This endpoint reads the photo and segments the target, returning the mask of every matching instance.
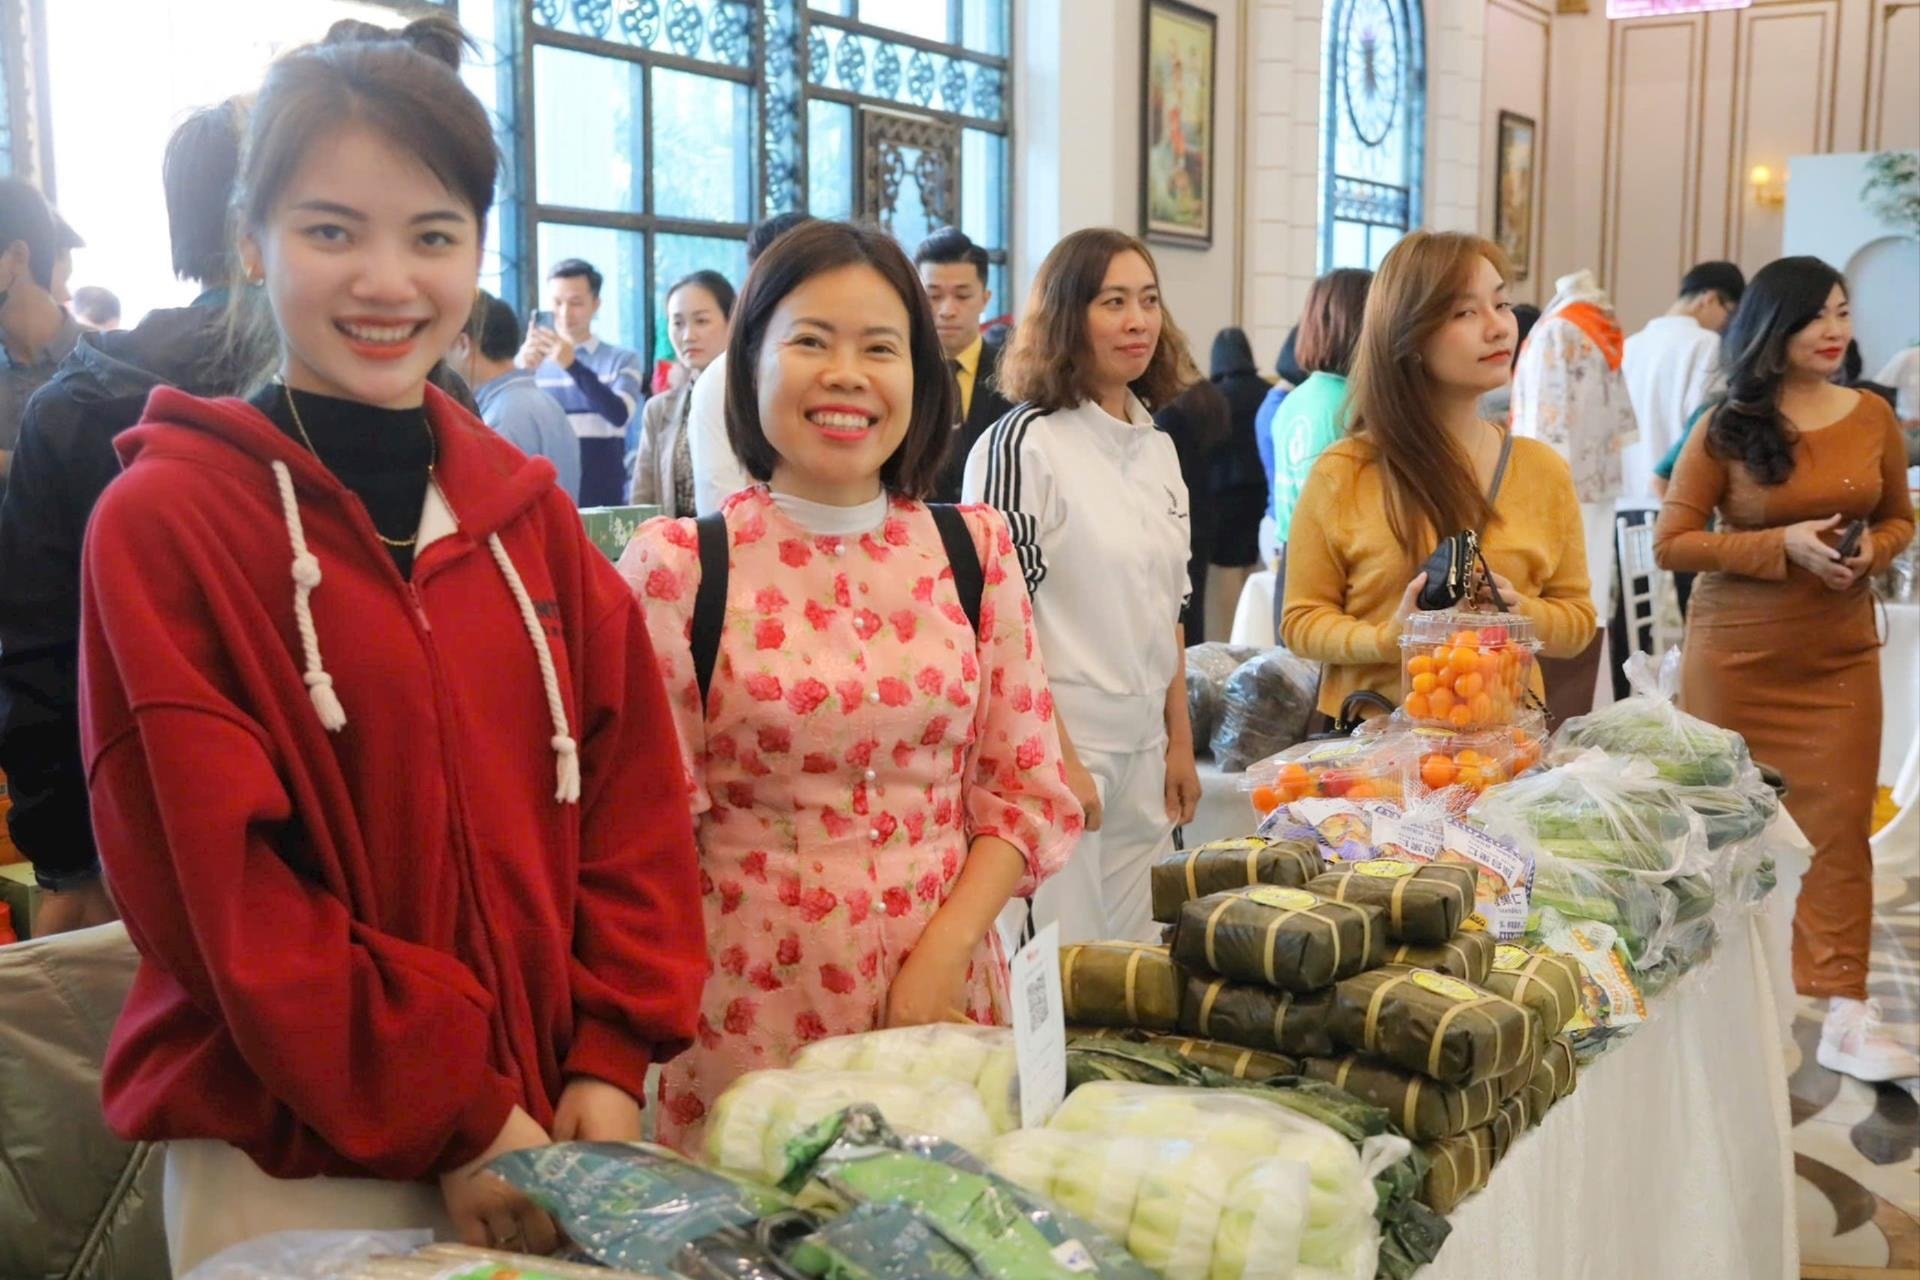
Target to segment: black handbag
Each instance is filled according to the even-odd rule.
[[[1445,537],[1423,565],[1427,580],[1416,600],[1417,609],[1428,612],[1452,608],[1470,596],[1476,570],[1486,566],[1489,585],[1492,573],[1485,561],[1479,533],[1474,530],[1464,530]],[[1497,502],[1511,455],[1512,437],[1509,433],[1503,436],[1501,451],[1488,492],[1489,507]]]

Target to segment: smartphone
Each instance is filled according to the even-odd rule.
[[[534,326],[552,331],[555,327],[553,311],[544,309],[534,311],[532,322]]]
[[[1846,529],[1837,549],[1842,560],[1851,559],[1857,554],[1860,542],[1868,526],[1866,519],[1855,519]]]

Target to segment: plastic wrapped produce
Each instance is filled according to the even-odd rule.
[[[717,1099],[709,1116],[706,1138],[708,1162],[723,1171],[778,1184],[791,1171],[794,1140],[824,1119],[856,1104],[870,1105],[900,1130],[942,1137],[969,1151],[984,1150],[995,1131],[974,1085],[943,1079],[917,1080],[872,1072],[767,1070],[743,1075]]]
[[[1241,1172],[1227,1190],[1216,1238],[1209,1280],[1296,1280],[1298,1259],[1306,1227],[1306,1212],[1311,1183],[1307,1167],[1290,1159],[1257,1161]]]
[[[1521,615],[1452,609],[1411,614],[1401,637],[1404,695],[1401,710],[1414,725],[1449,730],[1463,730],[1512,725],[1525,708],[1537,652],[1542,648],[1533,621]]]
[[[1428,969],[1481,986],[1491,968],[1497,944],[1491,934],[1479,931],[1462,931],[1440,944],[1427,946],[1402,943],[1389,949],[1382,963]]]
[[[1656,882],[1706,871],[1710,865],[1703,823],[1645,761],[1613,757],[1598,751],[1585,751],[1549,770],[1517,781],[1484,796],[1473,808],[1473,816],[1497,834],[1530,839],[1537,850],[1564,859],[1624,870]]]
[[[1401,797],[1410,742],[1404,734],[1381,734],[1299,743],[1246,766],[1240,789],[1249,792],[1255,810],[1266,815],[1281,806],[1309,799],[1396,800]]]
[[[1473,913],[1477,883],[1476,869],[1471,866],[1378,858],[1328,871],[1306,885],[1312,891],[1338,902],[1354,902],[1381,908],[1389,938],[1395,942],[1434,945],[1445,943]]]
[[[1227,680],[1219,722],[1210,739],[1214,759],[1223,772],[1239,772],[1253,762],[1303,740],[1309,716],[1315,708],[1320,676],[1320,666],[1278,647],[1244,663]]]
[[[1126,942],[1094,942],[1063,947],[1060,952],[1062,998],[1067,1021],[1078,1024],[1137,1028],[1166,1032],[1176,1030],[1184,976],[1166,946]]]
[[[978,1280],[1147,1280],[1153,1274],[1105,1231],[989,1170],[978,1158],[942,1139],[896,1133],[874,1108],[860,1105],[826,1119],[795,1140],[793,1167],[784,1188],[792,1193],[815,1192],[850,1211],[795,1244],[787,1259],[803,1275],[836,1280],[915,1280],[938,1276],[972,1277]]]
[[[1504,1101],[1527,1085],[1537,1068],[1531,1059],[1505,1075],[1463,1087],[1447,1086],[1427,1077],[1360,1055],[1348,1055],[1334,1059],[1307,1059],[1301,1066],[1305,1073],[1386,1110],[1395,1129],[1410,1139],[1424,1141],[1451,1136],[1490,1122]]]
[[[1257,647],[1210,642],[1187,646],[1185,668],[1190,721],[1194,742],[1209,745],[1224,713],[1226,686],[1229,679],[1243,664],[1261,656],[1264,651]]]
[[[1305,840],[1273,840],[1255,836],[1210,842],[1195,849],[1173,853],[1157,862],[1151,869],[1150,880],[1154,920],[1164,924],[1176,923],[1183,903],[1231,889],[1263,884],[1298,887],[1320,874],[1324,866],[1316,848]]]
[[[1587,920],[1608,926],[1615,932],[1635,968],[1651,968],[1662,959],[1675,922],[1678,902],[1659,885],[1622,869],[1563,859],[1542,852],[1535,861],[1530,899],[1535,918],[1552,912],[1571,920]],[[1529,933],[1539,932],[1530,917]]]
[[[1496,952],[1492,969],[1482,987],[1533,1011],[1540,1020],[1544,1033],[1550,1037],[1558,1035],[1580,1010],[1580,971],[1578,963],[1566,956],[1513,944],[1501,944]]]
[[[1388,940],[1379,908],[1332,901],[1306,890],[1263,885],[1214,895],[1184,904],[1173,945],[1174,960],[1191,969],[1299,992],[1313,991],[1379,964]]]
[[[1390,967],[1351,977],[1337,985],[1329,1026],[1335,1040],[1351,1050],[1372,1054],[1400,1067],[1449,1084],[1466,1085],[1502,1076],[1533,1060],[1545,1042],[1539,1022],[1528,1010],[1488,991],[1430,971]]]
[[[817,1041],[800,1050],[790,1065],[793,1071],[844,1070],[868,1071],[915,1080],[942,1078],[974,1085],[998,1133],[1019,1126],[1019,1098],[1013,1030],[959,1023],[938,1023],[921,1026],[893,1028]]]
[[[1190,1035],[1253,1049],[1292,1056],[1325,1055],[1333,1051],[1326,1024],[1332,1001],[1331,989],[1300,993],[1194,975],[1187,976],[1180,1005],[1179,1030]]]
[[[1555,736],[1555,746],[1576,749],[1597,748],[1612,756],[1638,758],[1650,762],[1663,780],[1685,787],[1732,785],[1751,761],[1742,737],[1682,712],[1676,705],[1682,663],[1680,649],[1674,648],[1657,665],[1651,655],[1637,654],[1628,659],[1625,670],[1634,695],[1592,714],[1568,721]]]

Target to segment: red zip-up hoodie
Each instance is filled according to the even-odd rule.
[[[529,460],[430,386],[425,406],[438,444],[439,537],[424,525],[410,583],[399,575],[360,501],[251,405],[157,389],[142,423],[116,441],[126,468],[101,499],[87,534],[83,584],[82,729],[100,856],[142,961],[104,1063],[107,1120],[126,1139],[218,1138],[245,1150],[266,1173],[422,1179],[471,1160],[495,1137],[516,1102],[545,1126],[569,1077],[597,1076],[642,1097],[645,1070],[691,1041],[707,966],[695,851],[674,730],[641,614],[612,564],[591,544],[546,460]]]

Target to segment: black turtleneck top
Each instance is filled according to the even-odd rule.
[[[296,391],[275,382],[250,400],[302,449],[309,447],[288,407],[288,396],[297,396],[300,419],[320,462],[362,503],[378,533],[389,539],[414,539],[420,521],[434,448],[424,407],[390,410],[355,401]],[[403,578],[410,578],[415,548],[410,541],[405,547],[384,544]]]

